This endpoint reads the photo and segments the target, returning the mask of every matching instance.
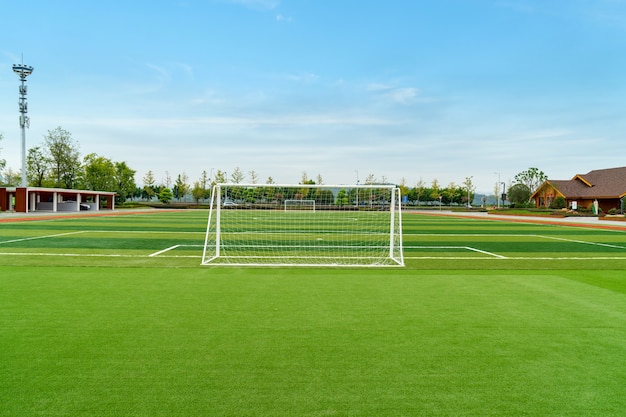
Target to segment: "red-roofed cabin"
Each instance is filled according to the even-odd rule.
[[[600,208],[605,213],[612,209],[619,210],[623,209],[621,200],[626,194],[626,167],[590,171],[586,174],[578,174],[570,180],[547,180],[531,195],[531,199],[535,199],[536,207],[549,207],[556,198],[563,197],[567,202],[567,206],[571,207],[573,202],[576,202],[576,206],[591,209],[596,200]]]

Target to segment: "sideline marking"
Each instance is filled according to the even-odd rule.
[[[70,232],[51,235],[40,236],[17,239],[16,239],[5,241],[0,241],[0,244],[13,243],[33,240],[42,239],[52,238],[57,237],[70,235],[86,233],[88,231],[77,231],[75,232]]]

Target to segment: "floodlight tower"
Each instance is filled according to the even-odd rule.
[[[19,104],[21,135],[21,157],[22,161],[21,178],[21,187],[27,187],[26,170],[26,151],[25,128],[29,126],[29,120],[27,106],[26,93],[27,95],[26,77],[32,73],[34,67],[21,64],[13,65],[13,70],[19,77],[21,81],[19,88]]]

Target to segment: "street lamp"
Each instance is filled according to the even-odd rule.
[[[467,178],[468,195],[467,206],[469,208],[471,208],[470,194],[471,190],[471,181],[473,177],[474,176],[471,176]]]
[[[21,175],[21,187],[27,187],[26,170],[26,161],[25,128],[29,126],[30,121],[28,116],[26,94],[27,94],[26,77],[32,73],[34,67],[22,64],[17,64],[12,67],[14,72],[19,76],[21,83],[19,87],[19,104],[20,119],[19,117],[21,132],[21,160],[22,164]]]
[[[498,182],[496,188],[497,207],[497,209],[500,209],[500,198],[499,187],[501,182],[500,177],[500,172],[495,172],[493,173],[498,175]]]
[[[355,191],[356,191],[356,205],[358,211],[359,205],[359,191],[358,187],[359,183],[359,174],[358,170],[355,170],[356,174],[356,183],[357,187]]]

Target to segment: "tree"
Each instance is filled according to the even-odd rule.
[[[439,200],[439,198],[441,194],[440,187],[437,179],[434,179],[431,184],[431,191],[430,195],[433,200]]]
[[[211,193],[208,174],[205,169],[201,174],[200,180],[198,182],[199,189],[195,191],[197,192],[202,191],[202,193],[196,201],[199,202],[200,199],[206,199],[210,198]],[[192,194],[195,198],[196,196],[192,190]],[[196,188],[195,185],[194,183],[194,188]]]
[[[16,186],[20,185],[21,181],[21,172],[17,171],[13,171],[11,168],[7,168],[4,172],[4,177],[3,181],[0,181],[6,186]]]
[[[174,187],[174,196],[180,201],[188,193],[189,189],[188,179],[187,175],[183,172],[183,174],[178,174]]]
[[[253,184],[257,184],[258,182],[258,175],[255,170],[251,170],[250,172],[249,170],[250,183]]]
[[[222,183],[226,183],[226,173],[222,172],[221,170],[217,170],[217,171],[214,178],[214,184]]]
[[[117,198],[119,202],[124,202],[130,197],[131,197],[137,187],[136,186],[134,178],[136,171],[127,166],[126,162],[114,162],[115,171],[114,178],[115,182],[115,186],[114,190],[117,194]]]
[[[158,197],[160,202],[166,204],[172,201],[173,197],[172,191],[168,188],[167,187],[163,187],[160,191]]]
[[[527,185],[520,183],[511,186],[508,190],[508,199],[511,203],[518,204],[526,204],[529,200],[532,193],[531,192]]]
[[[525,184],[531,191],[531,193],[537,189],[542,183],[548,179],[547,175],[542,171],[537,168],[532,167],[527,170],[519,173],[514,177],[516,183]]]
[[[82,188],[89,190],[110,191],[115,191],[116,186],[115,182],[116,170],[114,163],[109,159],[92,153],[85,156],[83,160],[83,169]]]
[[[464,188],[466,191],[467,206],[470,207],[473,200],[472,195],[473,190],[474,192],[474,186],[472,182],[472,177],[466,177],[466,178],[463,184]]]
[[[347,193],[346,190],[342,189],[338,191],[336,199],[336,204],[339,206],[344,206],[349,204],[349,198]]]
[[[74,188],[79,179],[80,165],[80,156],[77,143],[73,140],[70,133],[58,126],[56,129],[49,131],[45,138],[45,142],[47,149],[47,157],[50,163],[53,182],[55,187],[64,188]]]
[[[407,185],[406,184],[406,180],[404,177],[400,179],[402,180],[401,181],[399,186],[400,190],[401,196],[408,196],[409,189]]]
[[[30,185],[37,187],[41,187],[45,186],[45,181],[48,173],[48,169],[50,162],[43,153],[41,147],[36,147],[28,150],[27,158],[26,162],[27,166],[27,178]]]
[[[245,177],[245,176],[239,167],[236,167],[231,175],[231,178],[234,183],[238,184],[242,182]]]
[[[143,178],[143,182],[144,186],[143,188],[145,197],[148,201],[152,199],[156,194],[155,185],[155,180],[153,172],[150,169]]]
[[[198,205],[200,200],[205,198],[206,189],[202,186],[201,181],[195,181],[193,187],[191,190],[191,194],[197,205]]]
[[[426,188],[425,186],[425,182],[424,182],[421,177],[420,179],[416,184],[414,188],[414,195],[418,205],[419,205],[420,199],[422,195],[423,195]]]

